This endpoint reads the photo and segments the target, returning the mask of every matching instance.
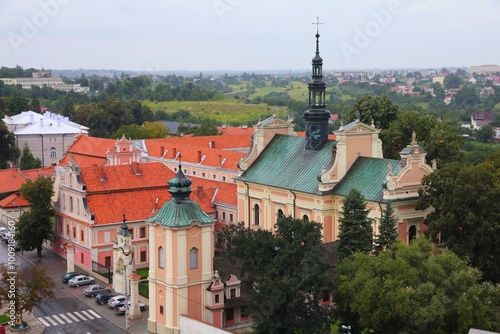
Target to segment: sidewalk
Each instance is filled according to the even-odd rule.
[[[45,327],[39,320],[35,318],[32,314],[25,312],[23,315],[23,320],[27,322],[29,327],[25,330],[21,331],[13,330],[11,330],[9,325],[4,325],[5,329],[6,329],[6,333],[13,333],[34,334],[40,334],[44,332],[45,331]],[[4,314],[6,310],[2,309],[0,314]]]
[[[41,259],[37,257],[37,251],[25,252],[21,256],[21,252],[17,252],[17,256],[24,258],[27,261],[38,266],[38,265],[46,269],[47,274],[58,284],[60,281],[62,275],[67,272],[67,266],[66,259],[55,253],[48,247],[52,246],[44,246]],[[143,318],[136,320],[131,320],[130,323],[129,333],[136,334],[147,334],[147,315],[144,315]],[[32,328],[31,331],[23,331],[20,333],[31,334],[37,334],[42,333],[45,329],[42,323],[31,315],[25,314],[23,320],[27,321]],[[102,280],[100,276],[95,273],[84,270],[77,266],[74,271],[79,271],[83,273],[87,272],[89,274],[100,280],[99,284],[104,285],[112,289],[112,285],[106,280]],[[118,324],[119,327],[124,328],[123,324]],[[114,322],[110,318],[108,321]]]

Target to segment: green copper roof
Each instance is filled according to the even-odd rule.
[[[308,193],[318,193],[318,176],[323,168],[328,168],[332,158],[332,151],[336,145],[336,141],[328,141],[318,150],[305,150],[305,137],[282,135],[275,135],[271,141],[256,160],[241,176],[236,178],[239,180],[298,191]]]
[[[354,188],[360,191],[365,199],[366,201],[383,202],[383,184],[385,183],[388,170],[388,164],[392,164],[392,174],[396,175],[401,171],[402,167],[399,160],[363,157],[358,157],[355,162],[341,181],[336,185],[332,191],[332,193],[342,196],[347,196],[350,190]]]
[[[189,200],[179,202],[171,200],[164,204],[158,213],[153,217],[146,220],[149,223],[157,222],[161,225],[169,227],[187,227],[197,223],[202,224],[211,224],[216,221],[202,211],[200,207],[196,202]]]
[[[171,227],[187,227],[196,224],[211,224],[216,221],[204,213],[198,204],[190,199],[190,195],[192,191],[190,187],[192,180],[186,177],[183,173],[179,163],[179,169],[177,173],[168,183],[170,187],[169,191],[172,195],[172,199],[166,202],[155,216],[146,220],[147,223],[159,222],[160,225]]]

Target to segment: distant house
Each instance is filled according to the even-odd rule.
[[[21,151],[26,144],[35,158],[39,158],[42,162],[42,166],[55,166],[61,158],[65,155],[66,147],[73,143],[73,136],[83,133],[87,133],[89,128],[73,122],[67,117],[47,111],[43,115],[32,111],[25,111],[20,114],[11,117],[5,116],[3,120],[11,132],[13,132],[16,138],[16,145]]]
[[[498,142],[500,142],[500,127],[494,126],[492,128],[494,133],[493,136],[493,141]]]
[[[494,120],[494,115],[493,113],[481,112],[473,112],[471,116],[471,121],[472,129],[475,130],[481,129],[484,125],[486,125],[490,123]]]
[[[173,122],[169,121],[165,121],[161,123],[164,124],[169,130],[169,134],[175,135],[179,135],[182,133],[179,133],[179,127],[182,126],[192,128],[201,126],[198,124],[191,123]]]
[[[492,87],[485,87],[480,90],[480,97],[482,97],[484,98],[494,94],[495,93],[495,89]]]

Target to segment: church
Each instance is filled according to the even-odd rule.
[[[323,242],[328,243],[335,241],[339,232],[339,220],[344,198],[352,188],[359,190],[365,198],[374,233],[378,234],[378,224],[388,201],[392,203],[398,222],[399,238],[407,242],[422,235],[426,227],[423,222],[427,213],[414,210],[422,177],[432,172],[434,168],[425,163],[426,152],[419,146],[415,139],[401,152],[399,160],[383,159],[380,132],[373,124],[364,124],[358,120],[342,126],[335,133],[335,140],[329,139],[328,124],[330,113],[325,107],[326,85],[323,79],[323,62],[319,50],[319,33],[316,33],[316,54],[312,60],[312,76],[308,87],[309,108],[303,114],[306,124],[305,137],[298,136],[293,130],[293,124],[273,116],[256,124],[249,153],[238,163],[239,173],[235,176],[238,222],[243,222],[247,228],[273,230],[277,219],[288,216],[321,223],[323,227]],[[199,206],[190,199],[191,183],[179,167],[176,176],[169,181],[171,198],[154,217],[148,219],[150,271],[149,284],[150,308],[147,331],[161,334],[180,333],[181,318],[186,317],[232,332],[247,333],[251,323],[241,298],[240,283],[237,270],[214,258],[214,220],[202,212]]]

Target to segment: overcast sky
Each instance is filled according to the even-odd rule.
[[[186,70],[199,71],[222,70],[294,70],[309,69],[315,48],[316,19],[319,15],[320,50],[325,69],[408,68],[412,67],[439,68],[446,66],[465,66],[487,64],[500,64],[500,0],[230,0],[0,0],[0,66],[43,67],[47,69],[107,69],[165,71]]]

